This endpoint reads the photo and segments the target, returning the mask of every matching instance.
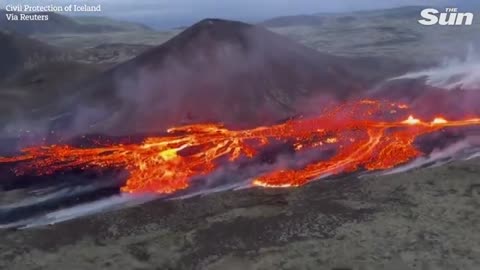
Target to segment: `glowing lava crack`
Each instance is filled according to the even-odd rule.
[[[72,169],[123,168],[129,172],[129,177],[122,191],[127,192],[147,192],[170,193],[187,188],[194,177],[207,175],[213,172],[220,166],[220,160],[234,162],[240,158],[254,158],[269,144],[285,142],[293,143],[296,152],[335,147],[335,153],[328,160],[313,162],[300,169],[282,168],[258,176],[252,181],[253,185],[267,187],[284,187],[299,186],[322,176],[356,171],[360,169],[373,170],[384,170],[409,161],[423,154],[415,147],[414,142],[419,136],[438,131],[445,128],[473,126],[480,126],[480,118],[475,118],[449,121],[439,117],[427,122],[408,116],[408,109],[407,105],[368,100],[364,100],[335,107],[316,117],[291,120],[281,124],[242,130],[230,130],[218,124],[199,124],[169,129],[166,136],[147,138],[142,144],[124,144],[87,148],[78,148],[66,145],[58,145],[24,148],[21,155],[13,157],[0,157],[0,163],[15,163],[14,169],[15,175],[46,175]]]

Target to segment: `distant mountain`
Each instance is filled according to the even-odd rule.
[[[26,35],[37,34],[71,33],[88,33],[111,32],[134,31],[143,31],[150,30],[148,27],[138,24],[114,20],[102,17],[77,17],[73,18],[59,14],[50,12],[44,13],[36,13],[34,14],[48,15],[49,20],[40,22],[32,21],[8,21],[5,14],[8,13],[4,10],[0,10],[0,30],[8,31]]]
[[[123,31],[153,31],[152,28],[140,23],[136,23],[127,21],[119,20],[101,16],[79,16],[77,17],[72,17],[73,20],[84,25],[103,26],[109,26],[117,29]]]
[[[382,17],[388,19],[414,18],[420,17],[420,12],[424,9],[433,6],[404,6],[402,7],[393,8],[385,9],[373,10],[369,10],[353,12],[356,16],[371,17]]]
[[[307,15],[284,16],[272,18],[261,23],[261,25],[268,27],[274,27],[297,26],[301,25],[316,26],[323,25],[327,20],[342,23],[349,23],[358,19],[364,19],[368,18],[373,19],[383,18],[388,19],[416,18],[420,16],[420,11],[427,7],[423,6],[406,6],[397,8],[374,10],[370,10],[342,13],[318,13]]]
[[[324,22],[324,18],[322,16],[316,15],[297,15],[293,16],[283,16],[270,19],[265,21],[260,24],[267,27],[279,27],[299,25],[320,25]]]
[[[73,130],[75,125],[82,133],[93,132],[121,134],[142,132],[161,131],[172,125],[198,122],[217,121],[236,126],[254,125],[271,123],[298,113],[298,103],[320,94],[334,98],[343,99],[353,94],[357,95],[367,88],[365,81],[354,75],[355,64],[350,63],[347,59],[324,54],[294,42],[282,36],[272,33],[261,27],[238,22],[214,19],[206,19],[192,26],[167,42],[144,53],[137,57],[98,76],[83,86],[76,87],[82,90],[62,114],[70,116],[55,123],[58,127],[64,125],[64,129]]]

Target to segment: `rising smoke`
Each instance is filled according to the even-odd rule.
[[[390,81],[394,80],[411,79],[424,79],[426,84],[440,89],[451,90],[480,90],[480,53],[471,46],[470,46],[467,53],[463,59],[455,58],[446,58],[440,66],[435,67],[424,70],[406,73],[406,74],[390,79]]]

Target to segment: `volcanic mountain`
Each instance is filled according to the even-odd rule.
[[[66,108],[62,115],[70,115],[55,124],[61,124],[67,129],[83,132],[122,133],[160,131],[170,126],[185,123],[218,121],[230,125],[239,126],[265,124],[277,121],[298,113],[298,104],[306,99],[319,95],[342,99],[365,89],[366,82],[355,75],[347,59],[321,53],[259,27],[239,22],[214,19],[205,19],[192,26],[165,43],[148,51],[125,63],[119,65],[79,87],[76,95],[66,103]]]

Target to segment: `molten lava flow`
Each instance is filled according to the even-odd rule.
[[[18,175],[30,174],[45,175],[72,169],[123,168],[130,173],[122,192],[147,192],[170,193],[187,188],[194,178],[207,175],[217,169],[222,162],[234,162],[241,158],[254,158],[268,145],[274,143],[292,143],[297,153],[308,150],[321,150],[326,147],[335,146],[335,153],[327,160],[312,162],[300,169],[282,168],[257,177],[251,184],[266,187],[283,187],[298,186],[323,176],[356,171],[360,169],[373,170],[387,169],[406,162],[422,154],[413,143],[419,136],[451,127],[460,127],[480,125],[480,118],[450,121],[438,116],[429,123],[406,114],[409,107],[403,104],[388,103],[371,100],[365,100],[338,106],[314,118],[291,120],[281,124],[242,130],[230,130],[221,125],[213,124],[200,124],[171,128],[165,136],[147,138],[142,144],[122,144],[90,148],[80,148],[64,145],[57,145],[25,148],[20,156],[0,158],[0,163],[15,163],[14,172]]]

